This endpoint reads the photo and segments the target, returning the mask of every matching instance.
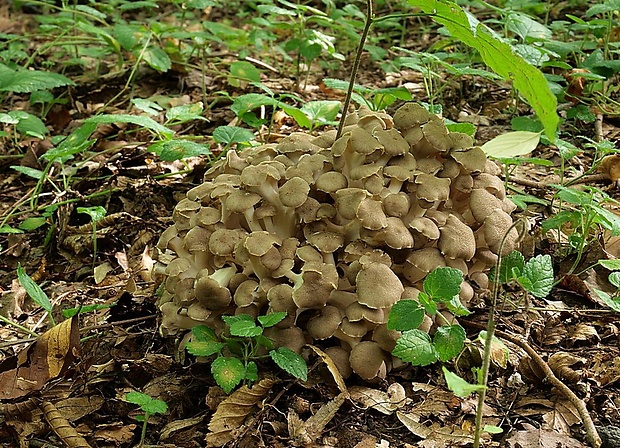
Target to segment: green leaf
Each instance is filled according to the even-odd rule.
[[[20,234],[24,233],[24,231],[20,229],[16,228],[6,225],[2,226],[0,226],[0,234]]]
[[[408,362],[415,366],[425,366],[430,364],[436,362],[438,358],[438,354],[428,334],[418,329],[414,329],[403,332],[401,336],[396,342],[395,347],[391,353],[405,362]]]
[[[84,124],[90,124],[94,123],[99,124],[129,123],[137,125],[156,133],[165,136],[166,138],[170,138],[174,135],[174,131],[156,122],[151,118],[143,116],[120,114],[114,115],[106,114],[104,115],[97,115],[89,118],[84,121]]]
[[[533,151],[537,146],[540,140],[540,133],[525,131],[515,131],[499,135],[480,147],[489,157],[502,158],[514,157],[527,154]]]
[[[604,303],[610,308],[616,312],[620,312],[620,297],[612,297],[607,293],[603,291],[598,289],[594,289],[594,291],[601,300]]]
[[[575,223],[579,222],[581,215],[581,211],[576,211],[564,210],[545,220],[541,223],[542,231],[546,232],[552,229],[557,229],[561,228],[564,224],[569,223]]]
[[[460,353],[464,346],[464,342],[466,338],[466,333],[462,326],[458,325],[448,325],[438,327],[433,337],[433,342],[438,356],[440,360],[446,362],[456,357]]]
[[[599,260],[598,263],[602,266],[610,270],[620,270],[620,259],[609,259],[607,260]]]
[[[276,350],[273,350],[269,352],[271,358],[280,368],[296,378],[306,381],[308,372],[307,365],[303,357],[287,347],[281,347]]]
[[[617,288],[620,288],[620,272],[612,272],[608,277],[608,281]]]
[[[524,41],[528,38],[539,40],[544,40],[552,38],[552,33],[550,29],[526,15],[519,12],[511,11],[506,18],[505,24],[508,29],[519,36]]]
[[[41,288],[38,284],[33,281],[31,277],[27,275],[25,271],[21,266],[22,265],[18,263],[17,272],[18,279],[20,283],[24,288],[31,299],[40,306],[46,311],[51,314],[53,306],[50,301],[47,295]]]
[[[196,356],[207,357],[211,356],[215,354],[219,354],[226,344],[221,342],[205,340],[197,340],[195,341],[191,341],[186,344],[186,348],[189,353]]]
[[[209,327],[205,325],[199,325],[192,327],[191,331],[194,340],[198,341],[209,342],[218,342],[219,340],[214,330]]]
[[[418,7],[435,21],[446,27],[452,36],[467,45],[476,48],[487,65],[506,80],[510,80],[533,108],[544,125],[548,139],[554,140],[560,117],[556,113],[557,101],[541,71],[528,63],[514,52],[510,45],[504,42],[490,29],[464,10],[458,4],[445,0],[407,0],[412,7]]]
[[[28,218],[22,222],[19,226],[19,228],[25,231],[31,231],[36,229],[46,224],[48,220],[44,217],[30,217],[32,218]]]
[[[252,338],[262,334],[263,330],[261,327],[257,326],[253,320],[244,320],[238,321],[230,325],[230,333],[232,336],[245,337]]]
[[[268,315],[258,316],[257,320],[261,324],[263,328],[267,328],[272,327],[279,323],[287,316],[287,312],[282,311],[280,312],[275,312],[267,314]]]
[[[424,290],[432,299],[446,301],[459,294],[463,277],[463,273],[459,269],[448,267],[439,267],[428,274],[424,280],[423,286]]]
[[[200,102],[197,103],[184,105],[180,106],[176,106],[169,109],[166,113],[166,117],[169,122],[174,122],[174,124],[179,124],[189,122],[195,120],[199,120],[208,121],[206,118],[201,116],[203,109],[203,104]]]
[[[157,142],[149,146],[147,149],[153,153],[157,154],[162,161],[173,161],[180,160],[191,157],[197,157],[203,155],[208,155],[212,153],[210,147],[206,145],[187,140],[175,140],[169,140]]]
[[[485,389],[484,385],[471,384],[466,381],[456,374],[451,372],[443,366],[442,367],[447,386],[454,394],[461,398],[465,398],[472,394],[472,393],[479,392]]]
[[[500,267],[499,272],[499,280],[500,284],[505,284],[514,279],[520,277],[523,273],[525,265],[525,259],[523,255],[515,250],[502,258]]]
[[[235,126],[218,126],[213,132],[213,137],[216,142],[221,144],[230,145],[236,143],[245,143],[250,142],[256,140],[253,132],[247,129]]]
[[[170,59],[167,53],[160,47],[151,46],[146,48],[142,54],[143,59],[150,67],[160,72],[166,72],[170,69],[172,64]]]
[[[396,302],[393,306],[388,316],[387,329],[392,330],[403,331],[415,329],[423,322],[425,314],[424,308],[415,300],[405,300],[407,299]]]
[[[255,362],[251,361],[246,365],[245,380],[249,381],[254,382],[258,380],[258,368]]]
[[[77,207],[77,213],[84,213],[90,216],[92,222],[96,223],[102,219],[106,216],[107,212],[105,208],[100,206],[94,206],[90,207]]]
[[[97,127],[96,123],[91,122],[89,123],[85,123],[75,130],[56,147],[46,152],[42,157],[48,161],[57,161],[64,162],[73,155],[87,150],[96,140],[88,140]]]
[[[135,107],[151,116],[158,116],[160,112],[164,111],[163,107],[158,104],[157,103],[147,99],[135,98],[131,100]]]
[[[231,64],[230,69],[230,73],[232,77],[245,81],[260,83],[261,81],[261,71],[257,69],[254,65],[249,62],[245,61],[236,61]],[[238,80],[236,83],[237,87],[239,85]],[[229,83],[231,80],[229,78]]]
[[[437,313],[437,303],[432,299],[422,290],[418,295],[418,300],[425,310],[426,313],[432,316]]]
[[[247,314],[240,314],[238,315],[225,315],[221,316],[221,318],[229,327],[235,324],[243,322],[254,322],[254,318],[251,316]]]
[[[45,125],[41,120],[41,119],[25,111],[10,111],[8,114],[19,121],[18,122],[15,127],[18,132],[23,135],[31,136],[42,139],[46,137],[44,136],[49,132]]]
[[[8,92],[25,93],[33,92],[39,90],[50,90],[59,87],[70,85],[75,85],[75,83],[65,76],[55,73],[42,71],[30,70],[13,70],[0,63],[0,91]]]
[[[35,179],[40,180],[43,176],[43,171],[28,167],[24,166],[11,166],[11,168],[20,173],[26,175]]]
[[[128,393],[125,396],[125,400],[130,403],[136,404],[142,407],[144,405],[149,402],[153,398],[143,393],[133,391]]]
[[[531,283],[531,287],[526,288],[530,293],[539,298],[545,298],[550,293],[553,286],[554,278],[553,263],[550,255],[547,254],[543,255],[539,255],[530,259],[525,265],[523,272],[524,276],[528,278]]]
[[[283,103],[278,103],[282,110],[292,117],[300,127],[309,129],[313,127],[313,124],[306,114],[296,107],[287,105]]]
[[[470,137],[474,137],[477,129],[476,126],[471,123],[463,122],[465,123],[446,123],[446,129],[452,133],[457,132],[466,134],[470,136]]]
[[[456,295],[448,301],[445,302],[447,308],[450,312],[456,316],[468,316],[472,313],[462,304],[458,295]]]
[[[330,101],[324,100],[322,101],[310,101],[306,103],[301,107],[301,111],[308,116],[312,123],[330,124],[335,120],[340,108],[340,101]]]
[[[70,318],[79,313],[81,314],[111,308],[114,304],[92,304],[90,305],[85,305],[80,308],[70,308],[62,310],[63,317]]]
[[[126,401],[139,405],[143,411],[149,414],[163,414],[167,411],[168,407],[166,403],[161,400],[155,399],[145,394],[138,392],[129,392],[125,397]]]
[[[503,431],[504,430],[500,427],[492,425],[484,425],[482,431],[491,434],[501,434]]]
[[[244,379],[247,370],[239,359],[232,357],[221,357],[216,358],[211,365],[211,372],[217,384],[228,394]]]
[[[248,94],[241,95],[234,100],[231,106],[231,110],[238,116],[242,116],[246,112],[250,111],[262,106],[276,106],[278,103],[278,101],[266,95],[262,94],[252,93]]]

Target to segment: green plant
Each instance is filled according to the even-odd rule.
[[[288,348],[284,347],[275,348],[273,341],[262,333],[265,329],[275,326],[286,317],[287,312],[277,312],[257,317],[258,325],[253,317],[246,314],[241,314],[234,316],[221,316],[228,328],[227,333],[219,336],[210,328],[203,325],[192,327],[192,338],[186,347],[188,352],[199,357],[210,357],[215,356],[211,363],[211,372],[218,385],[228,394],[242,382],[252,383],[258,380],[258,367],[255,360],[269,357],[282,369],[294,377],[305,381],[307,377],[307,366],[305,361],[300,355]],[[265,351],[269,352],[266,356],[260,353]]]
[[[393,306],[389,316],[388,329],[402,332],[392,353],[404,361],[415,365],[424,366],[440,360],[445,362],[457,356],[463,348],[466,335],[462,326],[447,318],[438,311],[438,306],[443,305],[455,316],[465,316],[471,313],[460,303],[459,296],[463,275],[459,269],[448,267],[440,267],[428,274],[423,283],[423,289],[416,299],[401,300]],[[432,339],[427,332],[418,329],[424,320],[425,314],[435,317],[438,321],[438,327]]]
[[[106,216],[107,212],[105,208],[100,206],[93,206],[91,207],[77,207],[77,212],[86,214],[90,217],[92,226],[93,252],[93,267],[96,261],[97,249],[97,223],[103,219]]]
[[[139,446],[143,446],[146,435],[148,421],[151,416],[157,414],[163,414],[167,412],[168,406],[166,402],[158,399],[155,399],[146,394],[139,392],[133,391],[125,394],[125,400],[130,403],[137,404],[143,410],[145,415],[137,416],[136,419],[143,422]]]
[[[355,84],[353,88],[352,99],[355,103],[365,106],[374,111],[385,109],[398,100],[408,101],[413,99],[411,94],[405,87],[392,87],[388,88],[374,89]],[[326,87],[334,89],[346,91],[349,85],[348,81],[331,78],[326,78],[322,80]]]

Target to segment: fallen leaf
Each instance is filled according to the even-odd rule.
[[[555,431],[542,429],[532,429],[528,430],[515,432],[507,441],[507,448],[547,448],[551,447],[556,448],[586,448],[586,445],[583,444],[565,434],[560,434]]]

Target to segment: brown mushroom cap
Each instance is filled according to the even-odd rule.
[[[343,317],[340,310],[337,307],[328,305],[321,309],[318,314],[310,319],[306,325],[306,329],[311,337],[318,340],[324,340],[334,335],[341,322]]]
[[[450,194],[450,188],[451,180],[448,178],[441,178],[425,173],[421,173],[416,176],[415,183],[417,185],[416,192],[416,196],[420,199],[431,202],[438,201],[443,201],[447,200]]]
[[[388,368],[385,353],[379,345],[373,341],[364,341],[354,346],[350,354],[349,360],[352,370],[361,377],[366,380],[370,380],[376,378],[385,378]]]
[[[344,379],[348,378],[352,374],[352,370],[349,361],[349,351],[348,351],[341,347],[335,346],[327,347],[324,351],[332,360],[336,366],[341,375]]]
[[[279,189],[279,196],[283,205],[295,208],[301,206],[307,200],[310,187],[306,181],[300,177],[293,177],[286,181]]]
[[[441,251],[446,257],[454,259],[460,259],[468,261],[473,257],[476,251],[476,241],[472,229],[460,220],[455,215],[451,214],[447,218],[445,225],[441,227],[441,234],[438,241],[438,246]]]
[[[384,264],[374,262],[362,266],[356,277],[356,284],[359,303],[367,306],[373,309],[386,308],[390,307],[399,300],[404,289],[400,280],[393,270]]]

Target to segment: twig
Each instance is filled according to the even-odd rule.
[[[609,180],[609,175],[604,173],[595,174],[580,176],[566,181],[564,186],[579,184],[585,184]],[[540,189],[547,189],[549,186],[560,183],[559,180],[555,182],[551,181],[543,182],[545,181],[537,181],[510,176],[510,182],[528,187]]]
[[[367,12],[365,25],[352,69],[347,93],[346,95],[342,114],[337,131],[336,140],[341,137],[353,91],[356,76],[360,63],[364,48],[365,43],[368,33],[373,21],[373,5],[372,0],[367,0]]]
[[[583,421],[588,441],[593,448],[600,448],[602,441],[597,431],[585,404],[572,390],[556,377],[554,373],[549,366],[541,357],[523,338],[512,336],[511,334],[495,329],[496,335],[513,343],[522,348],[545,374],[545,380],[558,389],[566,399],[567,399],[574,405]],[[476,328],[485,328],[482,325],[472,322],[466,324]]]

